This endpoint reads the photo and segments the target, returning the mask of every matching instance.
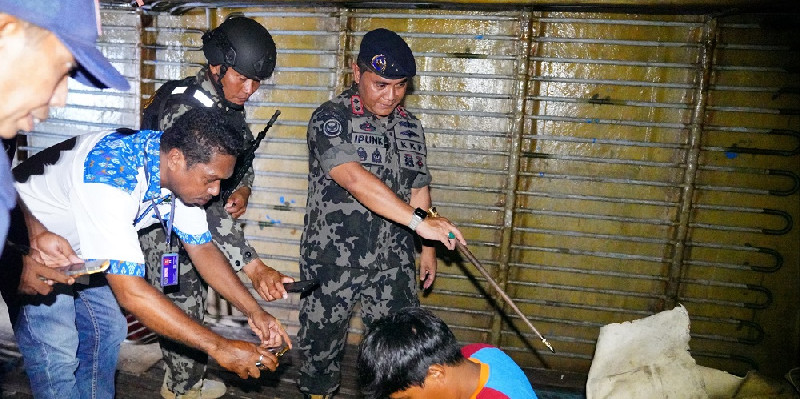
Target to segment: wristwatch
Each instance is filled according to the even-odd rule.
[[[419,225],[428,215],[426,211],[420,208],[415,208],[413,212],[411,221],[409,222],[408,227],[414,232]]]

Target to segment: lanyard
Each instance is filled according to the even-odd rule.
[[[165,233],[166,239],[166,244],[170,246],[176,203],[176,198],[171,194],[163,198],[162,202],[170,198],[171,206],[169,217],[165,224],[157,205],[154,199],[151,199],[151,205]],[[149,175],[150,171],[148,165],[147,143],[149,143],[149,139],[145,142],[144,149],[144,155],[143,160],[146,183],[149,185]]]
[[[169,195],[165,199],[169,198],[171,203],[171,208],[169,218],[165,223],[161,215],[157,205],[154,199],[151,199],[151,203],[154,211],[165,232],[167,246],[171,245],[170,244],[174,218],[175,213],[176,199]]]

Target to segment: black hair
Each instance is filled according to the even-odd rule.
[[[238,156],[244,145],[243,135],[226,122],[226,118],[220,109],[199,107],[188,111],[175,120],[172,126],[166,129],[161,138],[161,151],[166,152],[176,147],[183,153],[187,163],[187,168],[199,163],[209,163],[213,155],[218,154]]]
[[[359,72],[362,74],[366,72],[372,72],[378,74],[378,73],[375,68],[371,65],[362,60],[357,58],[356,60],[356,64],[359,69]]]
[[[452,332],[444,322],[428,310],[417,307],[409,307],[387,316],[374,323],[360,344],[358,363],[359,382],[362,392],[366,398],[382,399],[387,398],[393,393],[405,390],[413,386],[422,386],[427,375],[430,366],[435,364],[454,366],[464,361],[460,346]]]

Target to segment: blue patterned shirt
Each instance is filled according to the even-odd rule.
[[[97,133],[78,136],[44,150],[19,167],[17,189],[34,215],[52,231],[66,238],[83,259],[110,259],[109,273],[144,276],[144,258],[139,244],[137,231],[152,224],[165,222],[171,217],[171,202],[176,200],[173,230],[184,243],[203,244],[211,241],[203,208],[185,205],[166,188],[161,187],[160,174],[160,140],[162,131],[121,131]]]

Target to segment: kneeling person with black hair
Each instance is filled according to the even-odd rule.
[[[496,347],[484,344],[471,344],[461,348],[452,332],[444,322],[429,311],[422,308],[405,308],[376,322],[361,343],[358,364],[359,380],[362,391],[366,398],[416,399],[430,398],[445,399],[469,398],[484,399],[533,399],[537,398],[525,374],[511,358]]]

